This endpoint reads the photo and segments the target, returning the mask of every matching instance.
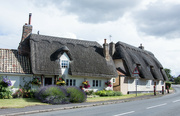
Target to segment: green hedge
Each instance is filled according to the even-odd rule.
[[[169,89],[171,88],[171,82],[167,82],[166,81],[165,86],[166,90],[168,85]]]
[[[100,90],[102,91],[98,91],[94,94],[101,96],[122,96],[122,93],[118,91],[106,90]]]

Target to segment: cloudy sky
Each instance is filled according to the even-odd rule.
[[[180,1],[176,0],[108,0],[30,0],[16,0],[16,3],[12,0],[0,0],[0,48],[16,49],[21,39],[22,31],[22,26],[28,22],[28,17],[29,13],[32,13],[32,17],[33,33],[37,33],[37,31],[40,31],[40,34],[53,36],[64,37],[94,41],[96,41],[103,45],[104,38],[108,38],[108,42],[112,41],[114,42],[121,41],[137,47],[142,43],[146,50],[151,51],[155,56],[161,62],[164,67],[172,70],[172,75],[176,76],[180,74],[180,46],[180,14],[179,16],[180,8]],[[113,36],[110,39],[109,35]]]

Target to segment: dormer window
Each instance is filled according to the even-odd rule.
[[[61,68],[68,68],[69,66],[69,61],[67,60],[61,60]]]

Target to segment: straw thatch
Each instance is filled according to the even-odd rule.
[[[31,53],[30,54],[31,59],[32,71],[34,74],[55,75],[60,75],[61,71],[59,59],[61,55],[65,52],[66,52],[69,57],[71,61],[70,63],[69,74],[72,75],[82,76],[93,77],[99,77],[110,78],[118,76],[112,59],[111,58],[108,62],[104,57],[103,52],[103,48],[96,42],[80,40],[75,39],[71,39],[55,37],[40,35],[35,34],[31,34],[30,39],[29,37],[30,45],[30,49]]]
[[[138,67],[139,73],[140,71],[140,76],[141,78],[155,80],[153,79],[160,80],[168,80],[168,79],[163,68],[161,64],[155,57],[151,52],[135,47],[122,42],[117,42],[115,46],[116,52],[114,54],[113,58],[116,59],[121,59],[123,60],[124,68],[125,66],[127,76],[129,76],[133,77],[133,69],[134,71],[135,67]]]

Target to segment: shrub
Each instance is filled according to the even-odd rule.
[[[41,84],[40,78],[35,77],[34,79],[33,77],[32,84],[40,86]]]
[[[56,104],[60,104],[69,103],[68,97],[67,97],[68,95],[66,91],[63,87],[54,85],[49,85],[51,86],[47,86],[40,88],[40,89],[35,95],[36,98],[45,103]]]
[[[69,95],[69,99],[71,103],[81,103],[85,101],[86,101],[87,97],[84,91],[79,88],[75,87],[66,87],[66,90]]]
[[[167,90],[167,85],[170,89],[171,87],[171,82],[167,82],[165,83],[165,87]]]
[[[1,78],[0,83],[0,99],[7,99],[12,98],[12,92],[10,88],[9,88],[12,84],[10,80],[6,78]]]
[[[98,91],[94,94],[101,96],[121,96],[122,94],[122,93],[118,91],[106,90],[100,90],[102,91]]]
[[[34,98],[35,96],[35,90],[28,90],[21,88],[23,89],[19,89],[13,94],[13,98]]]
[[[85,91],[86,95],[93,95],[94,93],[94,91],[92,90],[87,90]]]

